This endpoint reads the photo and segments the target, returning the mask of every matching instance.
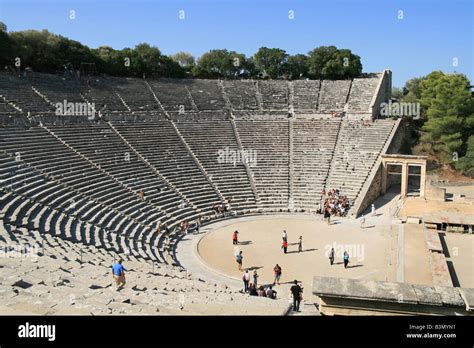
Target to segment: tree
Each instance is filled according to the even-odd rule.
[[[195,66],[195,58],[189,53],[182,51],[170,56],[171,59],[178,63],[181,67],[185,69],[190,70]]]
[[[153,47],[146,43],[139,43],[132,51],[131,64],[131,68],[132,72],[139,76],[145,74],[149,74],[156,73],[159,69],[161,52],[157,47]]]
[[[403,102],[418,102],[421,97],[421,83],[424,79],[424,77],[419,77],[417,78],[413,78],[407,81],[404,88],[403,89]]]
[[[404,96],[403,92],[403,88],[393,87],[392,90],[392,99],[399,101],[401,101],[402,100]]]
[[[467,145],[467,150],[465,156],[459,159],[459,161],[455,164],[456,168],[465,174],[473,178],[474,178],[474,135],[472,135],[468,138]]]
[[[51,33],[46,30],[41,31],[31,30],[12,32],[9,37],[13,40],[14,44],[15,57],[21,58],[21,68],[30,67],[37,71],[50,72],[55,72],[63,69],[64,65],[70,63],[77,68],[81,62],[95,62],[96,58],[88,47],[76,41],[57,35]]]
[[[273,48],[261,47],[253,57],[256,67],[261,70],[261,72],[273,79],[281,77],[285,72],[285,68],[288,58],[288,54],[284,50],[277,48]]]
[[[420,83],[421,97],[419,101],[426,112],[427,119],[423,126],[424,133],[421,138],[421,142],[428,145],[443,163],[448,164],[453,164],[456,160],[464,155],[469,147],[467,143],[468,137],[474,132],[474,101],[469,87],[470,83],[465,75],[459,74],[445,74],[440,71],[434,71],[424,78]],[[461,166],[464,166],[465,162],[463,160]]]
[[[119,76],[128,76],[132,74],[130,66],[131,65],[132,49],[128,48],[125,48],[121,50],[116,50],[109,46],[100,46],[99,48],[91,50],[96,58],[96,64],[99,71],[112,75]]]
[[[12,65],[14,57],[13,58],[14,48],[14,42],[8,33],[6,25],[2,22],[0,22],[0,63],[2,67],[5,65]]]
[[[238,76],[245,70],[248,69],[249,65],[244,54],[238,53],[234,51],[228,51],[225,49],[215,49],[205,53],[200,57],[195,68],[193,70],[194,76],[200,78],[230,78]]]
[[[334,46],[322,46],[312,50],[308,54],[308,60],[307,62],[309,75],[314,78],[327,79],[340,79],[358,77],[362,72],[362,66],[359,56],[352,54],[351,50],[347,49],[338,49]]]
[[[289,55],[286,66],[284,69],[289,75],[291,79],[297,79],[305,77],[309,76],[308,75],[308,70],[307,63],[308,57],[305,55],[301,54],[298,54],[290,56]]]
[[[182,78],[186,77],[186,71],[179,63],[167,56],[163,55],[159,59],[159,67],[156,73],[157,77]]]

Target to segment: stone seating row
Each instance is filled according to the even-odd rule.
[[[371,113],[370,106],[373,97],[376,93],[376,89],[379,83],[381,78],[381,74],[373,74],[368,77],[362,78],[354,78],[352,82],[351,90],[349,95],[347,105],[347,109],[352,113]]]
[[[162,263],[158,264],[129,255],[123,257],[127,283],[121,291],[116,291],[111,275],[111,266],[117,257],[116,253],[90,245],[82,245],[47,234],[42,234],[35,230],[15,227],[3,222],[0,226],[0,248],[5,252],[0,269],[0,293],[3,300],[0,304],[0,313],[5,314],[22,314],[59,315],[63,314],[102,315],[119,314],[124,315],[193,314],[284,314],[288,305],[286,299],[272,300],[251,297],[225,284],[214,283],[197,278],[183,270]],[[13,233],[16,237],[15,242],[6,243],[1,236]],[[18,251],[26,251],[31,253],[17,257]]]
[[[244,150],[256,153],[257,159],[257,163],[251,169],[261,203],[262,208],[271,208],[280,209],[288,207],[289,193],[289,136],[288,138],[289,126],[288,121],[281,121],[277,120],[269,121],[258,121],[236,120],[236,124],[241,141]]]
[[[53,179],[71,187],[86,195],[123,213],[147,225],[155,225],[160,217],[157,209],[145,202],[140,201],[136,193],[121,185],[97,165],[92,163],[75,152],[44,129],[39,127],[34,127],[26,130],[9,127],[0,129],[1,138],[0,149],[28,163],[37,170],[46,174]]]
[[[338,131],[341,121],[340,119],[335,119],[305,120],[295,119],[293,122],[293,164],[294,172],[292,181],[293,185],[293,199],[295,207],[300,208],[313,208],[317,207],[320,201],[320,196],[325,186],[333,155],[337,140]]]
[[[351,200],[355,200],[369,175],[372,168],[380,154],[395,124],[394,120],[379,120],[364,127],[362,122],[344,121],[341,126],[338,142],[335,148],[334,161],[329,175],[327,188],[340,188],[345,195]]]
[[[178,188],[181,193],[194,203],[198,210],[203,212],[211,210],[212,206],[221,200],[207,179],[199,169],[177,133],[169,121],[162,121],[162,122],[139,124],[113,124],[119,133],[159,172]]]
[[[277,80],[227,80],[221,82],[214,80],[168,79],[151,80],[147,82],[142,79],[130,78],[97,77],[85,78],[80,81],[47,74],[29,73],[25,79],[3,72],[0,76],[0,96],[26,113],[54,113],[54,104],[60,102],[85,102],[94,103],[95,107],[104,114],[129,112],[134,113],[160,113],[164,111],[190,114],[194,118],[196,114],[201,118],[212,117],[226,109],[226,98],[234,111],[246,111],[289,112],[291,107],[296,114],[309,114],[313,113],[326,114],[333,112],[365,113],[369,112],[369,107],[381,77],[380,73],[350,80],[297,80],[293,81]]]
[[[212,180],[225,198],[232,201],[232,209],[256,209],[256,202],[244,164],[244,159],[240,150],[233,130],[232,125],[229,121],[200,121],[198,122],[178,122],[177,125],[190,147],[202,164]],[[252,156],[248,156],[248,161],[252,160]]]

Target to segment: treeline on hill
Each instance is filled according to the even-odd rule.
[[[338,49],[333,46],[322,46],[311,51],[307,54],[288,55],[283,49],[262,47],[250,58],[241,53],[224,49],[217,49],[204,53],[197,61],[190,53],[180,52],[170,56],[163,55],[158,48],[145,43],[138,44],[135,48],[114,49],[108,46],[92,49],[78,42],[46,31],[29,30],[16,32],[8,32],[6,25],[0,22],[0,64],[15,67],[16,58],[20,58],[21,68],[30,68],[35,71],[52,73],[64,70],[65,65],[71,66],[78,70],[85,69],[116,76],[144,76],[182,78],[186,77],[205,78],[226,78],[259,77],[276,79],[281,78],[297,79],[302,78],[343,79],[358,76],[362,73],[362,65],[359,57],[347,49]]]
[[[409,103],[419,103],[421,110],[420,120],[413,121],[417,133],[412,149],[415,154],[425,154],[435,156],[441,165],[448,165],[471,177],[474,177],[474,100],[471,83],[465,75],[456,73],[446,74],[440,71],[434,71],[425,77],[415,78],[408,81],[403,89],[394,89],[392,97],[402,102]]]

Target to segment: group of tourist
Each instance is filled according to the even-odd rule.
[[[220,203],[216,204],[212,207],[213,211],[218,215],[226,216],[227,214],[231,212],[231,199],[226,199]]]
[[[278,264],[276,264],[273,269],[273,283],[266,286],[262,285],[258,286],[258,280],[259,276],[256,269],[253,273],[252,278],[253,282],[251,282],[251,276],[248,269],[243,273],[242,278],[244,288],[244,292],[252,296],[256,296],[265,297],[273,299],[277,299],[277,292],[272,288],[276,285],[280,285],[280,281],[282,274],[282,267]],[[300,302],[302,299],[303,290],[296,280],[290,290],[290,295],[294,311],[299,311]],[[234,254],[238,266],[238,270],[242,272],[243,256],[243,252],[238,247],[239,242],[238,237],[239,233],[236,229],[232,234],[232,242],[234,246]],[[282,234],[282,248],[285,254],[287,253],[288,243],[288,235],[285,229]],[[298,252],[302,252],[302,237],[300,235],[298,245]]]
[[[346,251],[345,250],[343,254],[343,258],[344,268],[346,269],[348,268],[349,260],[349,253]],[[329,256],[330,265],[332,266],[334,264],[335,258],[335,252],[334,248],[331,248],[331,249],[328,256]]]
[[[189,232],[191,232],[196,231],[198,234],[201,226],[201,217],[198,217],[198,218],[190,223],[186,220],[182,220],[180,224],[180,229],[181,233],[186,234]]]
[[[266,287],[262,285],[261,284],[258,288],[257,285],[253,283],[252,282],[249,286],[248,291],[249,295],[252,296],[264,297],[272,299],[276,299],[277,297],[277,291],[275,291],[272,287],[272,285],[269,285]]]
[[[284,230],[282,234],[282,244],[281,248],[284,252],[284,254],[287,254],[288,252],[288,247],[289,245],[288,240],[288,236],[286,230]],[[299,236],[299,239],[297,244],[298,246],[298,252],[302,252],[302,236]]]
[[[263,285],[258,286],[258,281],[259,275],[255,269],[252,276],[254,282],[250,282],[250,275],[248,270],[246,270],[243,275],[242,278],[244,285],[244,292],[246,293],[248,292],[250,296],[254,296],[265,297],[273,299],[276,299],[277,292],[274,290],[272,285],[265,286]]]
[[[317,208],[317,213],[324,214],[324,218],[328,219],[328,223],[330,223],[330,215],[341,216],[345,216],[350,208],[350,202],[347,196],[343,195],[339,189],[331,189],[327,191],[323,190],[322,192],[318,209]]]

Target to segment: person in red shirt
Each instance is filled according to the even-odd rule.
[[[238,245],[238,233],[239,233],[236,229],[233,234],[232,241],[233,239],[233,245]]]
[[[274,278],[273,287],[276,284],[280,285],[280,280],[282,273],[282,269],[277,263],[273,270],[274,272]]]

